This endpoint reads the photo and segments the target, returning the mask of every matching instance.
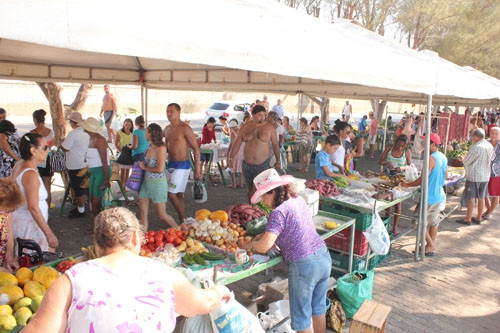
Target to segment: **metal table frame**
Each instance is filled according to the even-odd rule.
[[[204,182],[206,187],[208,186],[210,174],[210,171],[212,167],[213,161],[213,149],[200,148],[200,155],[203,154],[209,154],[208,171],[205,176]],[[191,166],[191,168],[194,173],[194,160],[193,151],[190,147],[189,152],[189,158]],[[216,163],[224,186],[226,183],[222,168],[219,161]]]

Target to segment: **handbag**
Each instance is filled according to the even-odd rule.
[[[126,184],[126,186],[130,189],[134,191],[140,191],[141,186],[144,178],[144,174],[145,174],[144,170],[139,167],[139,162],[134,162],[133,166],[132,167],[132,171],[130,176]]]
[[[53,154],[49,156],[49,163],[51,172],[61,172],[67,170],[66,163],[66,155],[64,151],[63,151],[60,146]]]
[[[123,145],[122,150],[117,160],[115,161],[119,164],[124,165],[133,165],[132,150],[126,146],[124,146]]]

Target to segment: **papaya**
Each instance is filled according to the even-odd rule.
[[[222,210],[219,210],[212,212],[209,217],[210,220],[214,220],[217,219],[221,222],[227,222],[228,220],[228,215],[226,211]]]
[[[12,313],[12,307],[7,304],[2,304],[4,305],[0,305],[0,316],[7,315],[11,315]]]
[[[195,217],[196,217],[201,214],[209,216],[211,213],[211,211],[207,209],[199,209],[201,210],[197,210],[195,213]]]
[[[3,294],[7,295],[9,300],[8,303],[10,305],[14,305],[16,301],[25,296],[22,289],[16,285],[5,285],[0,287],[0,296]]]
[[[18,280],[13,274],[5,272],[0,272],[0,286],[9,285],[18,285]]]
[[[38,282],[44,286],[45,288],[49,288],[52,283],[59,277],[59,272],[53,268],[51,267],[45,266],[41,266],[35,270],[33,276],[33,280]]]
[[[36,281],[28,281],[24,286],[24,290],[25,296],[33,299],[35,297],[40,295],[44,295],[46,291],[46,289],[43,285]]]
[[[33,272],[29,269],[25,267],[20,267],[16,273],[16,277],[18,281],[18,283],[22,288],[27,281],[32,280],[33,276]]]
[[[39,296],[35,296],[32,300],[31,307],[32,312],[35,313],[38,309],[43,299],[43,295],[37,295]]]
[[[32,301],[32,299],[28,297],[25,296],[17,300],[14,305],[14,311],[16,311],[21,308],[24,307],[28,307],[31,305]]]

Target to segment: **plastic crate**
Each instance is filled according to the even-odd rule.
[[[372,219],[372,214],[362,213],[356,212],[340,206],[325,203],[321,205],[321,210],[328,212],[334,213],[340,215],[351,217],[356,219],[355,228],[356,230],[363,231],[367,229],[371,225]]]
[[[371,258],[369,264],[368,268],[371,270],[378,266],[378,265],[389,257],[391,256],[392,250],[392,246],[391,246],[388,253],[385,255],[377,255]]]
[[[351,228],[347,228],[330,237],[325,240],[325,244],[330,248],[348,252],[350,248],[351,234]],[[355,229],[354,247],[354,254],[363,255],[367,253],[368,247],[368,242],[364,235],[362,231],[356,230]]]
[[[343,276],[348,269],[349,257],[349,255],[330,250],[329,249],[330,256],[332,260],[332,267],[337,269],[344,270],[344,272],[341,272]],[[365,259],[361,257],[353,257],[353,264],[352,269],[355,270],[363,270],[365,265]],[[335,271],[340,272],[337,270],[333,269],[333,271]]]

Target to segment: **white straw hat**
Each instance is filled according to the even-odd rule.
[[[280,176],[274,168],[271,168],[262,172],[254,178],[253,182],[256,188],[256,190],[251,199],[251,203],[255,204],[261,201],[261,196],[264,194],[277,187],[293,183],[294,176],[288,175]]]

